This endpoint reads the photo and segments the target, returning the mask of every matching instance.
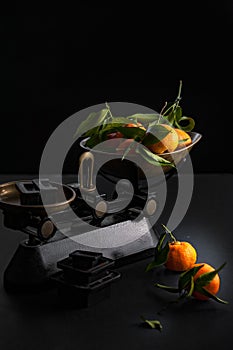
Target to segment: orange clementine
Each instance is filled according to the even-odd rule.
[[[192,141],[190,135],[188,134],[183,130],[176,128],[175,129],[175,130],[178,136],[178,144],[177,149],[181,149],[180,148],[186,147],[192,143]]]
[[[125,124],[125,127],[138,127],[144,130],[146,130],[144,126],[139,122],[135,123],[133,123]]]
[[[153,153],[160,154],[164,153],[166,151],[172,152],[177,148],[178,144],[178,135],[174,129],[170,125],[164,124],[160,124],[163,126],[167,129],[169,130],[169,132],[163,139],[156,143],[148,146],[148,147]]]
[[[123,138],[123,134],[121,132],[117,131],[118,132],[113,132],[108,134],[107,137],[107,139],[122,138]]]
[[[169,251],[167,260],[165,264],[165,265],[169,270],[176,271],[184,271],[191,268],[195,264],[197,257],[197,253],[194,247],[188,242],[185,242],[175,241],[171,243],[169,243]]]
[[[204,287],[202,287],[214,295],[219,291],[220,285],[220,279],[218,274],[216,274],[216,276]],[[206,263],[199,263],[194,265],[194,266],[198,266],[203,265],[194,276],[194,283],[196,279],[203,274],[213,271],[214,271],[214,268],[210,265]],[[210,299],[206,296],[196,291],[194,291],[192,295],[197,299],[200,300],[207,300]]]
[[[122,138],[125,136],[120,132],[118,131],[115,132],[112,132],[107,135],[107,139]],[[139,122],[135,123],[129,123],[124,125],[124,127],[130,127],[128,128],[134,127],[138,127],[144,130],[146,130],[144,126],[140,123]]]

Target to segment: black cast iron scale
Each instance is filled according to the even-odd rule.
[[[93,248],[91,242],[100,239],[102,235],[108,235],[109,240],[113,242],[117,241],[117,232],[124,231],[126,237],[134,234],[135,227],[132,222],[144,207],[146,198],[140,194],[135,195],[133,202],[123,211],[118,212],[116,205],[123,201],[114,200],[114,208],[108,208],[108,213],[105,213],[104,200],[107,195],[93,196],[89,190],[87,203],[81,195],[79,182],[61,186],[57,183],[51,183],[46,179],[40,180],[30,180],[11,182],[0,185],[0,205],[4,215],[4,224],[8,229],[20,230],[29,235],[27,239],[20,244],[4,273],[4,284],[7,290],[21,289],[35,286],[36,288],[46,282],[51,275],[57,271],[57,262],[76,250],[91,251],[102,253],[104,257],[117,261],[117,265],[148,256],[156,242],[156,237],[150,233],[126,245],[110,248]],[[86,239],[83,244],[66,236],[66,230],[81,233],[83,222],[87,222],[93,224],[93,231],[86,233]],[[42,190],[47,192],[54,213],[48,217],[42,204],[40,194]],[[57,230],[52,219],[58,214],[63,218],[64,232]],[[69,209],[69,205],[78,216],[76,221],[72,223],[66,222],[66,214]],[[156,200],[152,195],[147,204],[151,215],[156,207]],[[59,193],[63,190],[67,198],[66,203],[59,203]],[[146,219],[137,222],[137,228],[143,230],[147,224]],[[92,202],[92,207],[88,205],[88,201]]]
[[[134,194],[132,199],[125,207],[123,202],[128,200],[128,181],[121,188],[122,196],[113,191],[110,195],[106,187],[97,194],[92,179],[93,174],[88,163],[89,159],[93,160],[91,152],[85,152],[80,158],[80,168],[84,166],[87,160],[87,174],[83,169],[80,174],[79,182],[65,184],[50,182],[47,178],[11,182],[0,185],[0,206],[4,215],[4,224],[8,229],[20,230],[27,234],[29,238],[20,243],[4,274],[4,287],[9,291],[36,289],[41,288],[52,280],[60,285],[62,291],[67,291],[66,285],[71,286],[72,276],[67,271],[73,270],[75,277],[82,278],[77,260],[83,269],[83,261],[87,263],[87,271],[81,272],[88,277],[87,281],[91,282],[90,288],[80,292],[86,295],[93,290],[103,289],[103,285],[108,284],[118,278],[119,274],[110,270],[105,271],[105,275],[100,273],[100,279],[96,282],[91,280],[92,276],[99,276],[96,271],[102,271],[101,266],[105,263],[107,267],[113,262],[117,266],[147,257],[152,255],[157,241],[157,237],[153,229],[150,229],[149,220],[156,212],[159,202],[157,195],[156,186],[152,194],[140,189],[134,178],[130,178],[134,186]],[[66,214],[72,209],[77,215],[77,220],[71,223],[66,220]],[[54,219],[58,214],[64,229],[57,230]],[[93,228],[86,233],[82,223],[90,223]],[[41,196],[42,190],[46,200],[46,205],[42,204]],[[196,134],[193,139],[195,143],[200,139],[200,135]],[[136,218],[143,210],[143,215],[140,220]],[[69,293],[75,292],[75,287],[70,287]],[[166,174],[167,178],[173,175],[171,171]],[[66,201],[62,200],[61,194],[65,194]],[[46,207],[48,207],[51,215],[47,214]],[[63,275],[59,276],[61,269],[63,269]],[[101,265],[95,266],[96,260]],[[114,205],[110,206],[112,198]],[[108,202],[108,208],[106,204],[106,198]],[[88,306],[88,298],[85,302]],[[124,207],[123,211],[118,208]]]

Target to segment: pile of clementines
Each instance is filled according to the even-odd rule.
[[[74,137],[81,136],[85,138],[84,143],[86,148],[93,149],[98,145],[98,150],[109,153],[116,153],[122,156],[122,161],[128,154],[132,155],[139,154],[147,163],[157,166],[167,166],[174,167],[174,162],[170,157],[166,157],[166,153],[172,153],[188,147],[192,144],[192,138],[190,132],[194,129],[195,123],[194,118],[183,115],[183,111],[180,105],[181,95],[182,81],[180,81],[179,89],[177,97],[174,102],[166,102],[160,113],[137,113],[132,115],[122,116],[113,115],[109,105],[105,102],[105,107],[99,111],[90,113],[84,121],[80,125],[75,133]],[[146,147],[139,147],[140,144]]]
[[[185,131],[181,129],[172,127],[172,126],[167,124],[161,123],[160,126],[168,130],[168,134],[159,141],[149,145],[147,145],[148,148],[152,153],[161,155],[166,152],[172,152],[185,147],[189,146],[192,142],[190,135]],[[133,138],[129,138],[122,142],[117,142],[117,138],[118,139],[124,138],[124,134],[119,131],[115,131],[117,132],[112,132],[107,135],[107,140],[115,140],[115,147],[117,151],[124,151],[134,140]],[[129,123],[122,126],[125,128],[139,128],[146,131],[146,128],[139,122],[135,123]]]
[[[170,292],[177,292],[181,296],[186,298],[191,296],[199,300],[207,300],[211,298],[218,302],[226,304],[227,302],[221,299],[216,296],[220,287],[220,278],[218,273],[225,265],[225,263],[216,269],[207,263],[196,263],[197,259],[197,252],[193,245],[188,242],[182,241],[177,241],[175,237],[169,229],[164,225],[162,225],[166,231],[161,235],[155,250],[155,259],[147,266],[146,271],[149,271],[159,266],[164,265],[168,270],[181,272],[178,282],[178,287],[174,287],[163,285],[156,283],[155,286]],[[164,246],[165,238],[168,233],[169,239]]]

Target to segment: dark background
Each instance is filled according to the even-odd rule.
[[[56,9],[42,14],[35,12],[28,15],[22,11],[15,14],[1,15],[0,21],[1,43],[1,133],[0,141],[1,153],[0,173],[34,173],[38,171],[41,154],[48,138],[57,126],[68,117],[79,110],[95,104],[114,101],[130,102],[144,105],[158,111],[162,108],[165,101],[172,101],[176,96],[180,79],[183,80],[182,106],[185,114],[194,117],[196,121],[195,130],[203,134],[202,140],[192,151],[192,158],[195,172],[233,172],[231,130],[233,125],[232,90],[232,57],[233,6],[231,1],[211,2],[163,2],[152,7],[134,3],[130,6],[116,2],[106,5],[91,5],[87,2],[79,2],[76,9]]]

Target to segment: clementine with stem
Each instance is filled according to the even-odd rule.
[[[216,295],[219,290],[220,286],[220,278],[218,274],[216,274],[214,278],[206,285],[203,288],[214,295]],[[206,263],[199,263],[194,265],[195,266],[199,266],[203,265],[197,272],[193,277],[194,281],[195,282],[198,278],[199,277],[204,274],[207,273],[211,272],[215,270],[212,266]],[[197,291],[193,290],[195,291],[191,294],[197,299],[200,300],[206,300],[210,299],[206,296]]]
[[[165,263],[166,268],[173,271],[184,271],[191,268],[195,263],[197,259],[197,254],[196,250],[189,242],[183,241],[177,241],[176,239],[170,230],[164,225],[163,226],[170,235],[172,242],[169,243],[169,250],[167,259]]]

